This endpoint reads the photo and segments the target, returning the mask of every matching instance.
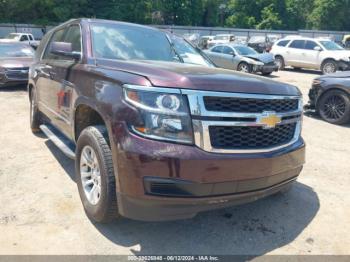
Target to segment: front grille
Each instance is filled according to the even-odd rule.
[[[289,124],[279,125],[274,128],[270,129],[265,129],[261,127],[255,126],[210,126],[209,129],[211,144],[213,148],[220,149],[237,149],[241,150],[262,149],[280,146],[289,142],[293,139],[295,132],[296,127],[296,123]]]
[[[6,73],[6,77],[10,79],[21,80],[27,80],[28,78],[28,72],[29,68],[27,67],[23,67],[21,68],[17,68],[7,69]]]
[[[216,97],[204,96],[204,103],[206,110],[211,111],[227,112],[248,113],[260,113],[264,111],[273,111],[279,113],[285,112],[294,111],[298,109],[299,101],[298,99],[252,99],[248,98],[228,97]]]

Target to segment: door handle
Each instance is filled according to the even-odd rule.
[[[56,75],[56,73],[52,71],[49,72],[50,79],[54,79]]]

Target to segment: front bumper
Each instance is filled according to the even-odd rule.
[[[193,217],[199,212],[249,202],[277,192],[296,179],[300,172],[305,160],[305,146],[302,138],[290,146],[274,152],[245,154],[223,154],[206,152],[195,146],[181,145],[146,139],[129,132],[125,127],[120,126],[113,129],[115,143],[111,143],[117,179],[118,205],[120,214],[131,219],[154,221],[163,220],[170,220]],[[168,194],[175,191],[150,191],[149,181],[163,182],[176,184],[176,188],[182,189],[175,194]]]
[[[258,73],[256,72],[261,72],[263,74],[270,73],[278,71],[278,67],[275,63],[274,65],[268,65],[254,66],[253,64],[253,72]]]
[[[344,71],[350,70],[350,63],[349,61],[345,61],[342,60],[338,61],[338,69]]]
[[[28,82],[28,74],[24,75],[13,76],[9,75],[8,74],[8,73],[3,72],[1,73],[0,74],[0,86],[14,86],[18,85],[25,84]]]

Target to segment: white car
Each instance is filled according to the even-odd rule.
[[[297,69],[303,68],[321,70],[323,74],[328,74],[336,72],[338,70],[346,70],[350,69],[350,50],[346,50],[342,47],[329,39],[298,37],[292,36],[294,37],[285,38],[278,41],[272,46],[271,53],[275,55],[276,63],[281,71],[286,66],[291,66]]]
[[[19,42],[25,43],[35,48],[38,46],[39,42],[38,40],[37,42],[32,34],[24,33],[9,33],[4,39],[0,39],[1,44],[2,43],[6,43]]]
[[[235,40],[235,36],[231,34],[217,34],[212,40],[208,40],[208,48],[210,48],[218,44],[226,44],[234,41]]]

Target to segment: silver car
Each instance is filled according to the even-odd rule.
[[[205,52],[216,65],[222,68],[231,69],[248,73],[255,73],[260,72],[264,75],[270,75],[273,71],[278,71],[278,67],[275,62],[274,56],[270,53],[266,53],[260,54],[253,49],[249,47],[243,45],[231,44],[220,44],[222,45],[217,45],[206,51]]]

